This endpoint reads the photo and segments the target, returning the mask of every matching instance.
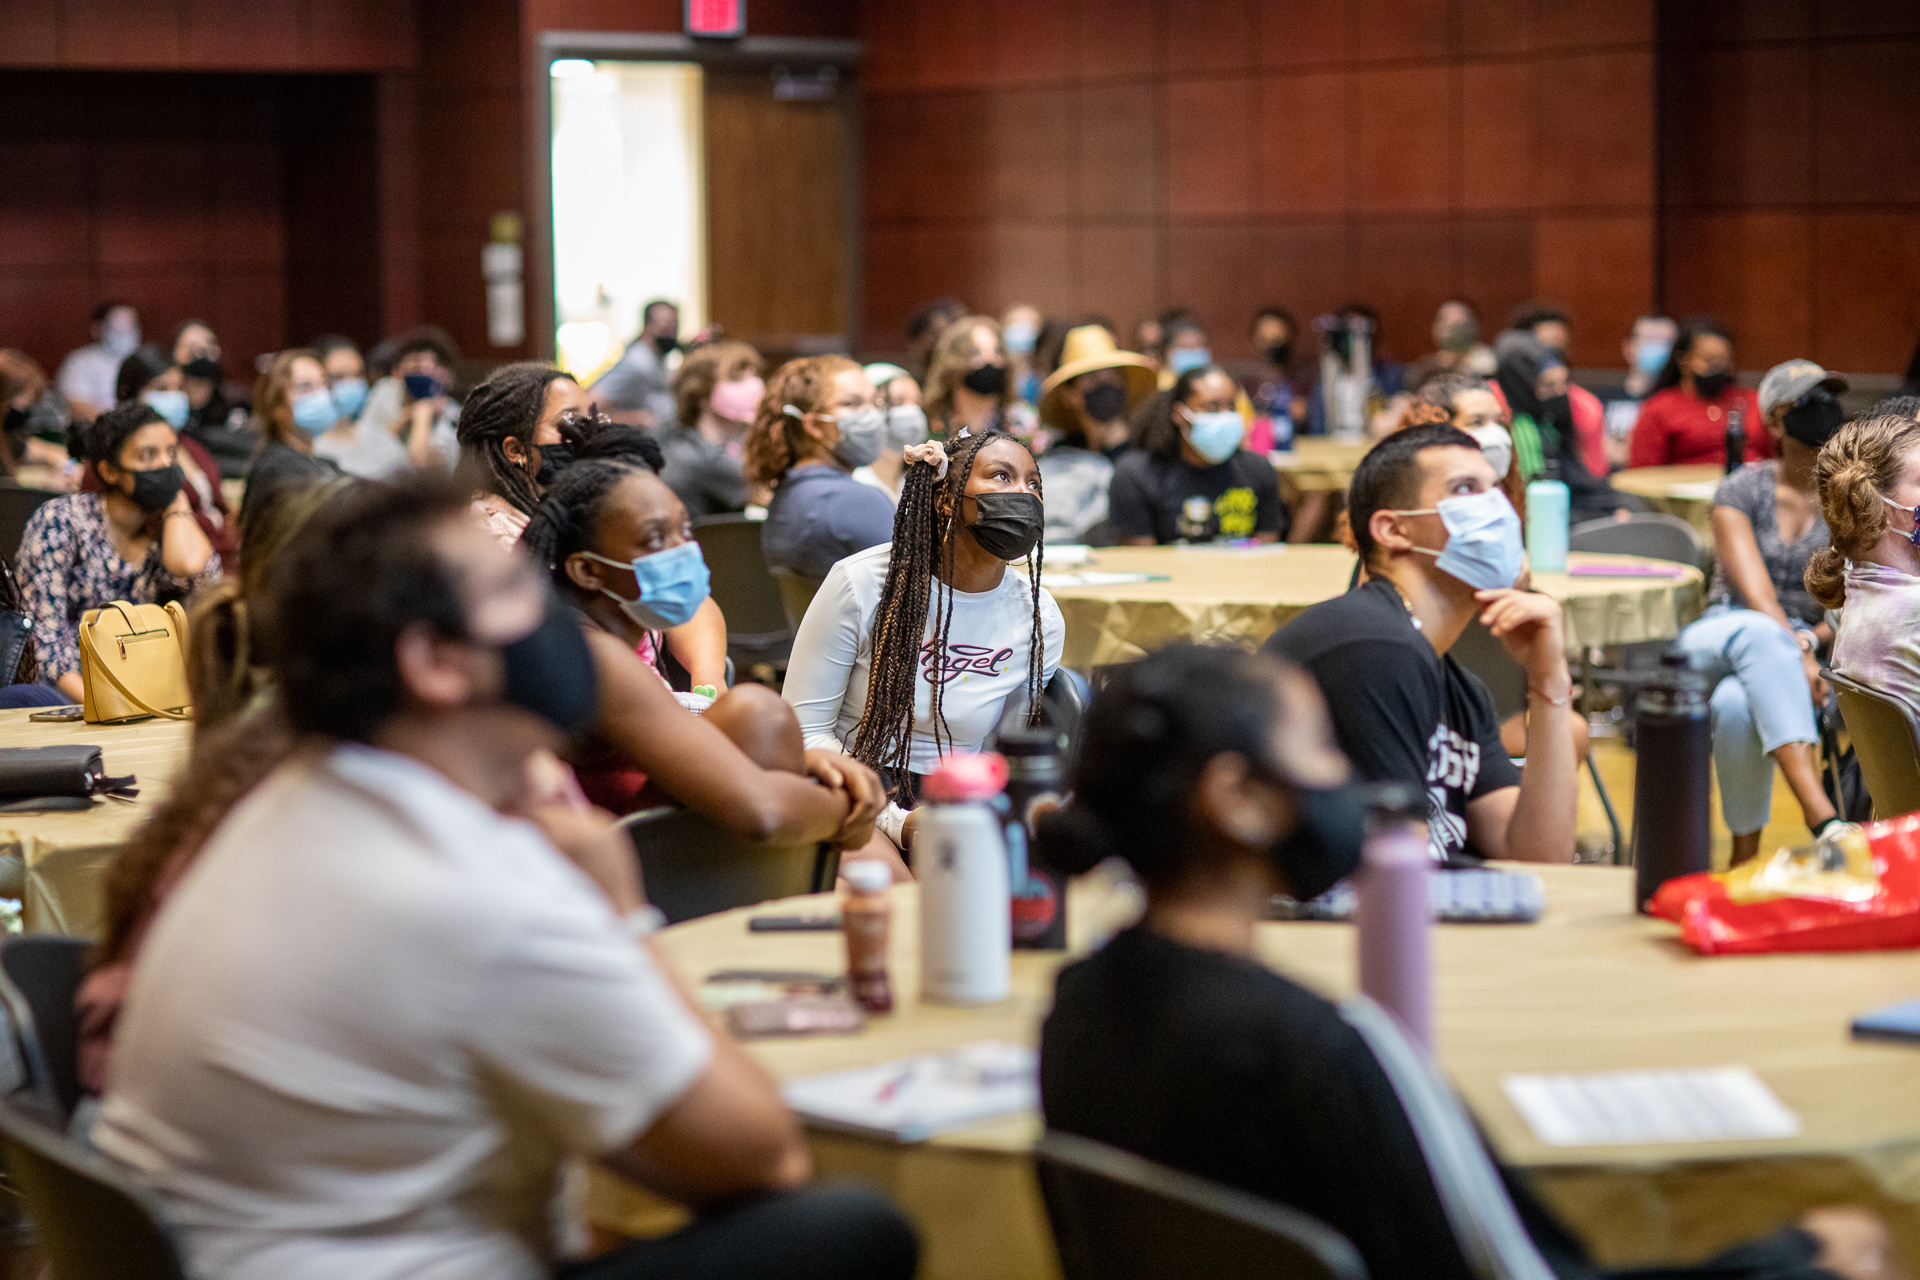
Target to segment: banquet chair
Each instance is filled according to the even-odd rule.
[[[1214,1280],[1364,1280],[1366,1269],[1354,1245],[1326,1224],[1291,1207],[1181,1171],[1082,1137],[1049,1129],[1035,1147],[1037,1171],[1065,1280],[1160,1280],[1175,1276],[1203,1276]]]
[[[1630,555],[1679,563],[1698,568],[1705,568],[1704,548],[1693,525],[1669,513],[1633,513],[1625,521],[1606,518],[1584,522],[1570,529],[1569,548],[1573,552]]]
[[[1508,655],[1499,641],[1476,615],[1448,653],[1464,669],[1479,677],[1489,690],[1497,718],[1502,721],[1515,714],[1525,711],[1527,706],[1527,679],[1525,670]],[[1609,824],[1615,861],[1620,862],[1625,856],[1623,832],[1615,810],[1592,755],[1591,746],[1584,761]]]
[[[691,810],[665,806],[636,812],[618,821],[627,831],[639,859],[646,897],[672,923],[770,900],[832,889],[838,862],[830,846],[822,841],[780,846],[755,843],[722,828],[710,818]]]
[[[778,585],[786,615],[791,626],[797,630],[823,580],[783,570],[769,570]]]
[[[157,1197],[110,1162],[72,1142],[16,1106],[0,1102],[0,1139],[11,1184],[17,1189],[37,1230],[37,1241],[57,1280],[187,1280],[181,1250]]]
[[[1874,819],[1890,818],[1920,810],[1920,717],[1904,700],[1856,682],[1836,670],[1828,673],[1872,803]]]
[[[74,998],[86,972],[87,955],[92,944],[84,939],[47,934],[9,936],[0,946],[0,995],[18,1026],[29,1073],[38,1076],[36,1086],[51,1100],[62,1117],[70,1116],[81,1095],[78,1067],[78,1021]]]
[[[32,514],[40,505],[60,495],[56,492],[8,484],[0,486],[0,555],[11,565],[15,559],[24,536],[25,526]]]
[[[748,671],[759,662],[782,668],[789,658],[796,624],[788,619],[782,590],[767,569],[760,545],[764,521],[750,520],[737,513],[705,517],[694,522],[693,531],[711,575],[711,595],[726,617],[728,654],[738,668]]]

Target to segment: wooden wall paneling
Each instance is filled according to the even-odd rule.
[[[1190,307],[1215,343],[1232,343],[1244,329],[1253,308],[1263,301],[1258,294],[1258,226],[1251,222],[1223,223],[1188,223],[1175,221],[1168,230],[1168,304]]]
[[[1814,9],[1815,34],[1822,37],[1846,37],[1920,34],[1920,5],[1889,3],[1885,0],[1815,0]]]
[[[1534,8],[1534,46],[1537,50],[1588,48],[1607,46],[1647,46],[1654,41],[1656,0],[1579,0],[1576,4],[1562,0],[1536,0]]]
[[[85,270],[91,256],[87,145],[83,138],[0,138],[0,172],[9,176],[0,186],[0,269]]]
[[[1075,78],[1078,72],[1077,35],[1080,0],[990,0],[992,55],[990,69],[997,85],[1065,84]]]
[[[1089,223],[1080,235],[1079,258],[1080,297],[1075,312],[1082,314],[1104,315],[1119,327],[1117,334],[1123,346],[1130,341],[1133,323],[1159,310],[1162,242],[1157,226],[1138,222],[1120,225]]]
[[[1863,212],[1824,211],[1815,214],[1812,288],[1816,320],[1814,358],[1829,368],[1904,373],[1920,335],[1920,215],[1910,210]]]
[[[1812,35],[1814,0],[1661,0],[1661,38],[1672,44],[1766,40],[1804,40]]]
[[[1304,330],[1293,340],[1298,356],[1310,359],[1318,351],[1309,327],[1314,317],[1334,310],[1352,300],[1354,289],[1349,250],[1349,228],[1344,220],[1275,223],[1261,227],[1257,252],[1256,306],[1277,305],[1290,309]],[[1241,323],[1243,331],[1251,321],[1250,314]]]
[[[319,69],[363,71],[412,69],[420,61],[422,28],[417,0],[304,0],[304,37],[307,65]],[[462,7],[456,21],[435,23],[427,33],[429,41],[437,46],[464,41],[470,29],[485,26],[491,7],[476,2]]]
[[[1352,182],[1348,77],[1341,73],[1315,72],[1267,75],[1260,81],[1258,160],[1258,209],[1265,214],[1325,214],[1345,209]]]
[[[1152,86],[1135,83],[1086,85],[1076,96],[1079,115],[1076,146],[1078,210],[1090,223],[1121,218],[1154,217],[1161,209],[1162,170],[1156,96]]]
[[[91,276],[86,269],[0,267],[0,346],[19,348],[41,365],[49,377],[54,376],[67,352],[93,341],[88,332],[94,307]]]
[[[183,48],[182,0],[61,0],[59,62],[68,67],[158,69],[181,67]]]
[[[1258,65],[1256,38],[1256,0],[1180,0],[1168,7],[1165,23],[1165,66],[1170,74],[1215,73],[1248,70]]]
[[[988,196],[994,217],[1005,220],[1066,219],[1079,215],[1076,155],[1077,131],[1077,87],[1008,89],[988,95]]]
[[[1676,213],[1668,217],[1664,234],[1665,276],[1669,308],[1676,314],[1714,313],[1732,327],[1741,368],[1763,369],[1784,360],[1807,354],[1812,348],[1812,225],[1808,213],[1747,210],[1735,212]]]
[[[1452,150],[1449,122],[1451,98],[1448,70],[1442,66],[1360,71],[1355,75],[1358,93],[1358,208],[1362,210],[1441,211],[1450,205]]]
[[[379,239],[378,252],[381,332],[388,335],[420,323],[426,316],[421,265],[422,158],[418,144],[419,78],[409,73],[391,73],[375,77],[374,102],[378,151],[376,160]],[[473,292],[481,291],[477,250],[473,259]],[[457,288],[436,295],[436,303],[460,296]]]
[[[5,31],[5,39],[0,41],[0,66],[39,67],[55,65],[59,57],[59,22],[60,0],[0,0],[0,31]]]
[[[1080,231],[1062,222],[1047,223],[1002,223],[988,233],[988,250],[992,273],[983,283],[983,292],[967,297],[970,304],[996,317],[1017,302],[1036,306],[1046,315],[1070,315],[1081,309],[1081,278]]]
[[[303,5],[287,0],[180,0],[180,62],[184,67],[229,70],[290,70],[306,65]]]
[[[286,261],[286,342],[299,344],[326,333],[342,333],[366,347],[383,337],[379,115],[373,75],[315,77],[288,98],[283,147],[286,237],[291,248]]]
[[[954,4],[947,0],[898,0],[916,10],[912,33],[915,49],[914,63],[917,86],[926,89],[981,90],[995,83],[999,77],[995,65],[996,37],[993,10],[985,3]]]
[[[1377,342],[1384,356],[1404,362],[1431,350],[1430,327],[1437,305],[1451,293],[1454,279],[1452,220],[1444,216],[1400,219],[1365,219],[1359,225],[1355,277],[1356,296],[1376,307],[1382,326]]]
[[[1463,57],[1524,54],[1533,48],[1535,0],[1459,0],[1455,49]]]
[[[1920,39],[1890,39],[1870,43],[1852,42],[1823,45],[1815,51],[1814,82],[1809,86],[1817,115],[1813,144],[1817,199],[1824,203],[1920,203],[1920,82],[1913,70],[1920,62]]]
[[[1348,56],[1348,5],[1321,0],[1257,0],[1257,45],[1261,66],[1281,68],[1342,63]]]
[[[797,336],[854,334],[849,227],[855,212],[846,205],[850,181],[852,90],[843,86],[838,97],[824,102],[776,101],[766,72],[707,69],[705,102],[709,312],[727,330],[761,346],[790,346]]]
[[[1165,89],[1167,152],[1167,207],[1170,217],[1245,216],[1254,213],[1258,187],[1255,157],[1259,132],[1257,82],[1248,76],[1169,81]]]
[[[1077,47],[1080,74],[1084,80],[1145,76],[1155,72],[1159,47],[1158,22],[1159,0],[1080,0],[1077,28]]]
[[[1349,0],[1352,57],[1357,61],[1367,61],[1444,58],[1452,51],[1450,0]]]
[[[985,231],[976,224],[896,228],[867,227],[863,239],[864,344],[879,350],[898,352],[906,347],[905,323],[912,311],[935,297],[949,294],[968,300],[983,298],[990,278],[989,253]]]
[[[1801,44],[1672,49],[1663,57],[1660,74],[1663,111],[1660,125],[1663,153],[1673,158],[1661,176],[1663,201],[1670,208],[1727,208],[1753,204],[1803,204],[1813,197],[1812,48]]]
[[[1646,207],[1652,205],[1654,174],[1653,56],[1650,50],[1627,51],[1543,57],[1535,63],[1536,197],[1540,205],[1553,208]]]
[[[1499,329],[1512,310],[1535,295],[1534,220],[1530,217],[1474,217],[1459,218],[1454,225],[1454,269],[1450,293],[1466,298],[1477,307],[1484,335],[1489,337]]]
[[[1534,71],[1529,61],[1464,63],[1460,70],[1460,152],[1457,205],[1466,210],[1530,210],[1534,203],[1534,148],[1536,144],[1530,103],[1533,99]]]
[[[1630,331],[1633,320],[1653,309],[1653,217],[1649,211],[1619,214],[1544,215],[1536,219],[1534,231],[1535,295],[1562,303],[1576,319],[1569,355],[1576,366],[1611,366],[1618,362],[1620,343]]]

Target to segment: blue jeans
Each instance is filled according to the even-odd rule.
[[[1681,633],[1675,644],[1717,683],[1711,698],[1713,755],[1725,820],[1732,834],[1743,835],[1762,830],[1770,814],[1775,765],[1771,753],[1790,743],[1818,743],[1816,717],[1797,642],[1778,623],[1757,611],[1716,605]]]

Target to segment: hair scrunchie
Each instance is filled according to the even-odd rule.
[[[935,481],[946,479],[949,467],[949,458],[942,444],[937,441],[927,441],[906,447],[903,451],[903,460],[907,463],[926,463],[936,467]]]

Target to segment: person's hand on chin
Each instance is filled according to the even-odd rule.
[[[1510,588],[1475,591],[1475,600],[1481,605],[1480,619],[1512,658],[1526,668],[1530,681],[1542,685],[1567,675],[1560,603],[1543,594]],[[1564,689],[1542,687],[1541,692],[1551,698],[1558,698]]]

